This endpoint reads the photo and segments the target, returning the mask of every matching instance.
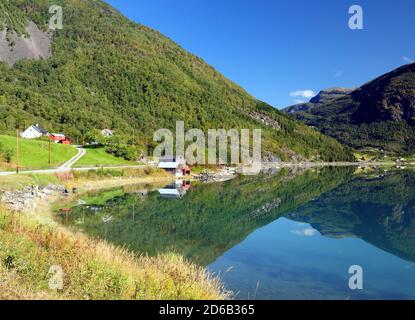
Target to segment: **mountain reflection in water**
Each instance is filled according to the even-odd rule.
[[[245,244],[251,251],[244,253],[245,259],[256,250],[250,247],[250,239],[259,239],[269,243],[278,232],[290,232],[292,236],[313,236],[318,232],[326,239],[341,239],[358,238],[373,246],[409,262],[415,262],[415,172],[408,170],[387,172],[375,171],[368,174],[354,174],[354,168],[325,168],[296,172],[286,169],[274,174],[239,178],[219,184],[194,184],[191,188],[180,186],[176,189],[185,191],[179,199],[165,198],[158,190],[168,190],[169,188],[155,188],[151,185],[135,187],[140,191],[117,189],[82,197],[84,205],[75,205],[70,213],[57,214],[57,219],[89,234],[119,245],[127,246],[132,250],[153,255],[163,252],[177,252],[198,263],[213,268],[225,268],[227,256]],[[263,239],[267,233],[265,226],[269,227],[275,223],[286,224],[286,219],[311,226],[298,230],[278,229]],[[277,258],[278,253],[271,250],[265,254],[274,256],[265,259]],[[280,298],[277,292],[262,297]],[[238,280],[233,280],[232,285],[238,289]],[[244,261],[245,265],[256,264],[251,261]],[[106,224],[102,218],[112,217]],[[319,257],[315,255],[313,259],[318,264]],[[291,249],[290,254],[296,255],[295,249]],[[329,242],[334,246],[340,242]],[[298,253],[296,259],[301,259]]]

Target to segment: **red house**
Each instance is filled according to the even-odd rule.
[[[71,144],[71,142],[65,135],[61,134],[51,133],[50,135],[49,133],[49,138],[56,143],[66,144],[67,145]]]
[[[66,137],[64,141],[63,139],[60,143],[67,145],[70,145],[71,143],[71,141],[67,138]]]

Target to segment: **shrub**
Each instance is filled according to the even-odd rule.
[[[109,169],[98,169],[96,172],[96,176],[101,177],[121,177],[123,174],[121,170]]]
[[[133,161],[138,159],[139,158],[140,152],[138,148],[133,146],[125,145],[111,145],[113,146],[109,146],[106,148],[106,152],[114,155],[114,156],[123,158],[128,161]]]
[[[10,163],[12,162],[13,154],[14,156],[14,151],[10,148],[6,146],[4,146],[0,141],[0,154],[1,158],[3,158],[5,162]]]

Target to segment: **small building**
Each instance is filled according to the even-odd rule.
[[[102,136],[107,137],[112,137],[114,135],[114,131],[109,129],[103,129],[101,132]]]
[[[49,137],[53,142],[57,143],[61,143],[66,140],[66,136],[64,134],[52,133],[48,135],[50,136]]]
[[[159,189],[159,192],[162,198],[171,199],[183,198],[186,192],[183,190],[179,189],[174,186],[169,186],[162,189]]]
[[[49,134],[49,137],[53,142],[62,144],[66,145],[70,145],[71,143],[70,139],[63,134],[51,133],[53,134]]]
[[[177,158],[173,156],[163,156],[165,157],[161,157],[159,160],[160,163],[177,163],[182,165],[186,165],[187,163],[183,156],[178,156]]]
[[[182,177],[189,176],[191,173],[191,168],[187,165],[186,160],[182,157],[178,157],[177,159],[173,157],[163,157],[162,159],[161,157],[158,167],[159,169],[163,169],[173,174],[177,177]]]
[[[65,137],[65,139],[59,142],[62,144],[66,145],[70,145],[71,144],[71,140],[69,138]]]
[[[186,191],[188,191],[191,187],[191,181],[186,181],[185,179],[182,183],[182,189]]]
[[[191,168],[189,166],[185,165],[180,167],[181,172],[181,176],[185,177],[186,176],[190,176],[191,174]]]
[[[191,187],[191,185],[190,181],[188,181],[176,180],[175,184],[172,184],[163,188],[158,190],[162,198],[170,199],[174,199],[183,198]]]
[[[38,124],[34,124],[36,125],[32,125],[20,134],[22,138],[27,139],[35,139],[48,135],[48,132]]]

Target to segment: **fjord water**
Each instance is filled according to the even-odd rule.
[[[355,172],[355,168],[324,168],[299,172],[283,170],[254,177],[243,177],[222,183],[193,185],[190,189],[178,187],[179,192],[166,198],[162,188],[146,185],[111,190],[82,197],[82,204],[73,207],[71,212],[57,215],[59,221],[92,235],[135,251],[152,255],[174,251],[207,268],[221,277],[227,289],[234,291],[236,299],[415,299],[415,172],[410,170]],[[348,269],[355,264],[363,268],[363,290],[350,290]]]

